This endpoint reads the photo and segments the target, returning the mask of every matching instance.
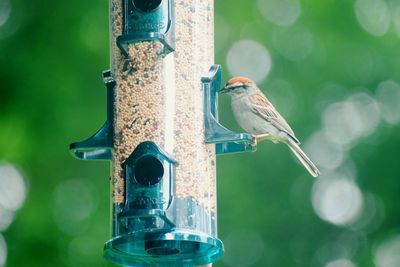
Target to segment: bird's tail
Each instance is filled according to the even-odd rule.
[[[286,142],[289,147],[291,150],[303,165],[313,177],[317,177],[320,173],[320,172],[313,162],[312,162],[304,152],[294,140],[289,137],[287,141]]]

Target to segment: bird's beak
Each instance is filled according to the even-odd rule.
[[[229,92],[232,88],[232,85],[229,85],[228,83],[222,88],[221,88],[219,92],[221,93],[225,93]]]
[[[228,92],[229,90],[225,87],[221,88],[219,91],[219,93],[223,93],[223,94]]]

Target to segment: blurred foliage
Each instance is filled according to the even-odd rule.
[[[69,155],[68,144],[76,140],[82,140],[99,128],[105,120],[106,94],[101,77],[101,71],[109,67],[108,1],[40,1],[0,0],[0,160],[8,162],[20,168],[28,184],[28,194],[24,206],[17,213],[11,226],[2,234],[7,242],[7,266],[69,266],[111,266],[102,257],[102,246],[109,236],[109,163],[89,163],[76,160]],[[258,152],[219,157],[218,164],[219,235],[226,245],[226,257],[214,266],[329,266],[345,266],[335,259],[346,259],[353,262],[354,266],[396,266],[392,265],[379,265],[379,257],[391,258],[379,250],[380,243],[399,234],[400,218],[398,152],[400,145],[400,126],[395,123],[386,123],[382,120],[370,134],[361,137],[348,148],[342,165],[350,168],[352,179],[362,192],[364,213],[371,216],[362,226],[363,215],[358,221],[338,225],[322,220],[313,207],[312,196],[315,181],[297,164],[285,146],[268,143],[259,144]],[[261,0],[257,1],[216,1],[216,62],[224,66],[224,79],[230,77],[226,65],[228,51],[234,43],[243,39],[256,41],[268,50],[272,61],[271,71],[260,86],[267,93],[271,87],[271,98],[307,146],[307,139],[324,127],[323,115],[327,107],[333,103],[345,100],[353,94],[365,93],[374,98],[379,85],[386,80],[400,81],[400,65],[398,48],[400,35],[396,31],[395,2],[375,1],[379,4],[387,3],[387,10],[394,19],[383,34],[376,36],[363,28],[356,16],[354,1],[314,0],[301,0],[301,12],[292,24],[279,26],[266,19],[259,10],[262,3],[277,1]],[[60,222],[60,216],[68,216],[85,203],[76,200],[64,201],[59,196],[72,188],[68,181],[78,184],[83,191],[71,193],[86,195],[91,206],[82,213],[72,213],[77,219],[72,222]],[[302,49],[302,42],[291,39],[297,31],[305,31],[311,35],[312,46],[306,55],[296,58],[297,49]],[[228,98],[221,97],[221,118],[230,128],[239,129],[233,119]],[[280,94],[279,85],[281,80],[291,85],[287,92],[292,99],[288,107],[286,93]],[[63,205],[65,212],[57,210],[57,205]],[[372,199],[374,211],[368,203],[368,199]]]

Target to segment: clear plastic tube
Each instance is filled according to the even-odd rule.
[[[113,219],[112,238],[106,245],[106,257],[114,262],[122,264],[143,264],[138,266],[147,266],[146,264],[161,263],[165,266],[193,266],[213,262],[222,255],[222,243],[217,237],[216,176],[215,145],[205,143],[204,122],[204,95],[201,84],[201,77],[205,75],[214,61],[213,32],[213,0],[166,0],[150,1],[143,4],[143,0],[111,0],[111,72],[116,82],[113,99],[113,132],[112,165]],[[149,34],[141,39],[129,40],[123,50],[117,43],[118,38],[128,31],[134,29],[146,32],[164,29],[166,21],[172,23],[171,29],[175,30],[173,41],[174,51],[172,52],[162,35]],[[126,21],[127,13],[132,21],[133,25],[127,25]]]

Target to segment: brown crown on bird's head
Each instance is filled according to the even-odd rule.
[[[231,85],[235,83],[252,83],[253,81],[246,77],[240,76],[236,77],[234,77],[230,79],[227,83],[229,85]]]
[[[252,80],[246,77],[240,76],[236,77],[234,77],[230,79],[229,80],[221,90],[222,93],[227,93],[239,88],[246,89],[251,86],[254,86],[255,84]]]

